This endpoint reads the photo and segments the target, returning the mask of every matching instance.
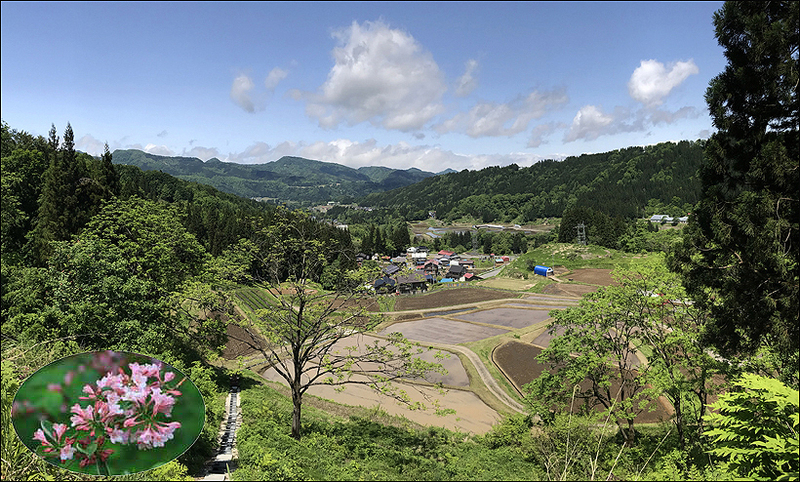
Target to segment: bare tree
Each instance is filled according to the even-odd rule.
[[[287,214],[287,221],[279,221],[262,231],[259,240],[262,244],[256,251],[264,290],[268,293],[266,309],[257,310],[256,325],[261,334],[269,340],[270,344],[253,344],[290,387],[293,402],[292,437],[300,439],[303,395],[314,385],[331,385],[343,388],[344,383],[366,385],[411,405],[409,394],[392,383],[397,380],[425,378],[431,372],[447,373],[441,364],[424,360],[419,357],[427,349],[405,339],[400,333],[394,333],[384,340],[376,339],[370,343],[364,343],[361,336],[380,321],[380,316],[368,313],[366,307],[374,301],[358,293],[366,281],[378,274],[346,268],[348,254],[329,228],[297,213]],[[335,290],[323,290],[318,282],[324,271],[327,277],[336,276]],[[419,402],[414,407],[424,408]],[[444,357],[437,351],[436,357]]]

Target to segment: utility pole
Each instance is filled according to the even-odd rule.
[[[578,244],[582,245],[586,245],[587,243],[585,229],[586,225],[582,222],[574,228],[577,230],[577,240]]]

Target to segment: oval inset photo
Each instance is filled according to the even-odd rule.
[[[49,463],[76,472],[97,475],[125,475],[156,468],[183,454],[198,439],[204,425],[205,405],[199,390],[185,375],[161,361],[135,353],[105,351],[84,353],[64,358],[41,368],[24,381],[15,396],[12,408],[12,422],[19,438],[32,451]]]

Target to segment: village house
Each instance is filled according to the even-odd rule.
[[[454,280],[461,281],[465,281],[464,275],[468,273],[466,267],[459,265],[452,265],[449,269],[445,276],[446,278],[450,278]]]
[[[401,293],[414,292],[419,290],[423,291],[427,291],[427,281],[424,274],[416,273],[411,273],[413,274],[398,276],[397,280],[398,288]]]

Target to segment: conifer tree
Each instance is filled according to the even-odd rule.
[[[60,146],[55,126],[51,125],[48,140],[48,145],[51,150],[50,155],[50,163],[44,175],[44,181],[38,207],[36,226],[29,235],[34,253],[32,253],[38,263],[44,263],[51,253],[50,242],[68,240],[76,231],[76,217],[77,199],[75,195],[79,174],[74,146],[74,135],[69,122],[64,134],[63,142]]]
[[[104,152],[101,157],[101,162],[98,179],[101,185],[106,188],[111,195],[116,196],[120,194],[120,185],[119,176],[114,167],[112,161],[112,155],[106,142],[104,148]]]
[[[704,163],[701,167],[702,195],[685,233],[683,249],[673,257],[670,264],[673,270],[682,273],[687,289],[697,302],[710,309],[713,315],[708,339],[725,355],[751,354],[765,343],[779,353],[783,365],[790,369],[781,371],[796,386],[800,334],[798,319],[798,263],[800,244],[798,225],[800,214],[798,208],[800,144],[798,140],[798,2],[727,2],[714,16],[716,35],[728,61],[726,69],[711,81],[706,96],[714,126],[719,130],[707,141]]]

